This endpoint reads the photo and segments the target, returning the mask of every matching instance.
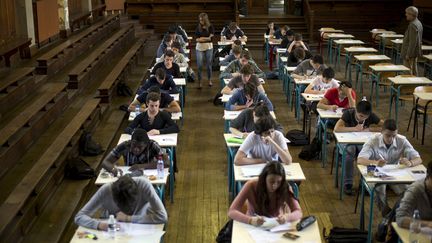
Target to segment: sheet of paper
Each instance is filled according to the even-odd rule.
[[[276,232],[287,231],[291,231],[295,229],[296,229],[296,224],[295,224],[291,222],[286,222],[288,223],[278,225],[270,229],[270,232]]]
[[[276,219],[277,218],[273,218],[263,217],[265,221],[260,227],[260,228],[264,229],[269,230],[279,225],[279,224]]]
[[[249,228],[247,230],[250,236],[256,243],[260,243],[265,242],[267,243],[278,242],[281,240],[281,236],[280,236],[277,234],[258,228]]]
[[[401,177],[406,176],[408,175],[408,171],[405,169],[401,169],[399,165],[395,164],[390,164],[392,165],[386,165],[380,168],[381,167],[377,167],[378,171],[384,173],[389,176],[396,177]]]
[[[246,165],[240,166],[240,168],[241,172],[244,177],[254,177],[259,176],[259,175],[265,166],[265,164],[258,164],[256,165]],[[286,166],[285,168],[284,166],[286,175],[290,176],[291,174],[291,172],[287,170]]]

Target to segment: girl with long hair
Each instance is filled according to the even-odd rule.
[[[212,69],[213,47],[212,38],[214,35],[214,29],[210,22],[207,13],[199,13],[199,22],[195,32],[196,38],[196,54],[198,70],[198,88],[201,89],[202,87],[201,78],[202,80],[202,68],[204,61],[204,56],[206,60],[207,74],[208,84],[210,87],[213,85],[211,79],[212,73]]]

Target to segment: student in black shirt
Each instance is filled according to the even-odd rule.
[[[366,101],[361,101],[357,104],[355,109],[351,108],[344,111],[341,119],[339,119],[334,128],[334,132],[380,132],[384,121],[380,119],[376,114],[372,112],[372,106],[370,102]],[[353,195],[353,175],[354,161],[362,149],[362,145],[349,145],[346,149],[345,168],[344,189],[344,193],[348,195]]]
[[[178,133],[179,129],[177,125],[171,118],[171,113],[164,111],[160,111],[159,107],[160,103],[160,95],[153,93],[149,93],[147,96],[147,102],[146,100],[147,109],[146,111],[138,115],[132,122],[125,130],[125,132],[131,134],[138,127],[142,128],[147,131],[148,135],[155,135],[173,133]]]
[[[245,36],[243,31],[237,26],[236,22],[231,22],[228,27],[224,29],[223,33],[221,33],[221,35],[224,39],[228,40],[239,39],[242,41],[246,41],[247,39],[247,37]]]
[[[153,68],[152,72],[150,73],[154,75],[157,69],[161,68],[165,70],[166,73],[174,77],[175,78],[182,78],[182,74],[181,74],[179,65],[175,63],[174,62],[175,53],[171,50],[166,50],[164,54],[164,62],[157,63]]]
[[[156,93],[156,94],[160,95],[161,99],[160,100],[160,108],[161,108],[165,111],[172,113],[181,111],[181,109],[179,105],[169,93],[165,92],[161,92],[161,91],[159,87],[160,86],[154,85],[140,95],[135,98],[128,108],[129,111],[134,111],[136,110],[136,106],[140,106],[140,110],[141,112],[145,111],[146,107],[146,103],[147,95],[150,93]]]
[[[155,73],[155,75],[151,77],[142,85],[138,91],[138,95],[140,95],[151,87],[155,85],[159,87],[160,89],[172,94],[173,93],[177,93],[179,92],[175,84],[171,75],[166,74],[165,70],[162,68],[158,68]]]
[[[204,57],[206,60],[207,73],[208,85],[211,87],[213,84],[211,80],[212,72],[212,68],[213,48],[212,39],[214,35],[214,27],[210,22],[207,13],[199,13],[199,23],[197,27],[195,32],[196,38],[196,54],[198,70],[198,88],[201,89],[202,87],[201,81],[202,79],[202,67],[204,63]]]

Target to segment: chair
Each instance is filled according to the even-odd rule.
[[[389,87],[391,86],[391,82],[387,79],[390,77],[392,77],[396,76],[396,72],[382,72],[378,75],[374,75],[372,72],[371,77],[371,95],[370,100],[372,100],[372,96],[374,88],[374,84],[375,86],[376,92],[375,92],[377,97],[378,95],[378,88],[380,88],[376,86],[377,84],[380,86],[384,86],[384,88]],[[376,66],[382,66],[393,65],[395,64],[389,63],[377,63]]]
[[[380,35],[382,31],[386,31],[386,29],[373,29],[371,30],[372,34],[371,36],[372,42],[375,46],[379,46],[380,45],[381,37],[378,35]]]
[[[330,33],[325,32],[328,31],[333,31],[336,29],[329,27],[328,27],[321,28],[322,31],[320,35],[319,48],[319,50],[322,56],[322,46],[323,44],[328,42],[328,36]]]
[[[432,114],[432,109],[427,109],[427,112],[425,112],[427,107],[431,102],[429,101],[419,99],[417,103],[416,102],[416,98],[413,94],[413,108],[411,112],[407,130],[408,132],[411,121],[413,113],[414,111],[414,123],[413,138],[415,135],[418,139],[418,115],[423,115],[423,121],[422,142],[422,146],[424,143],[425,128],[426,126],[427,116]],[[414,93],[432,93],[432,86],[419,86],[414,89]]]

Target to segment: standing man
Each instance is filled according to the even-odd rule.
[[[411,74],[416,75],[418,74],[417,67],[417,58],[422,55],[421,45],[422,41],[423,27],[421,23],[418,19],[418,9],[413,6],[409,6],[405,11],[406,18],[410,22],[404,36],[401,51],[401,57],[403,60],[403,65],[411,69]]]

